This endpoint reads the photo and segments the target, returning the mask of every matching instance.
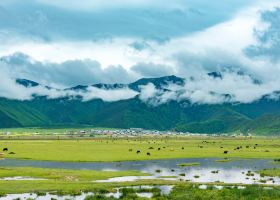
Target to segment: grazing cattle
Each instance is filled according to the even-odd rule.
[[[132,149],[129,149],[129,152],[132,152]]]
[[[222,148],[224,147],[219,147]]]
[[[147,155],[149,156],[152,155],[148,152],[147,151]]]
[[[158,148],[158,150],[161,150],[161,148]]]
[[[224,154],[227,154],[228,152],[229,151],[224,151]]]
[[[238,150],[241,148],[239,147],[235,148]]]
[[[3,148],[3,151],[8,151],[8,148]]]
[[[155,149],[153,147],[149,147],[149,149]]]
[[[138,154],[141,153],[140,149],[139,151],[138,149],[136,153]]]
[[[182,147],[182,150],[184,150],[184,147]]]
[[[12,154],[12,155],[16,153],[12,152],[8,153],[11,154]]]

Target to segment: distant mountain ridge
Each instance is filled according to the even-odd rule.
[[[99,127],[129,128],[136,127],[148,129],[167,130],[172,130],[196,133],[222,133],[237,132],[268,135],[280,135],[280,101],[271,99],[264,97],[257,101],[247,104],[232,104],[228,103],[213,105],[206,105],[192,104],[187,100],[178,102],[172,101],[156,106],[152,106],[142,101],[137,96],[129,99],[111,102],[105,102],[100,99],[95,99],[88,101],[64,97],[55,99],[49,99],[45,97],[37,97],[31,100],[26,101],[14,100],[0,98],[0,127],[4,127],[57,126],[71,126],[89,125]],[[129,84],[96,84],[91,85],[98,88],[109,89],[128,88],[139,92],[141,86],[151,83],[157,88],[160,89],[171,83],[178,85],[183,85],[186,81],[181,77],[171,76],[156,78],[144,78]],[[35,87],[41,84],[25,79],[18,79],[17,83],[27,87]],[[87,86],[78,85],[63,90],[86,90]],[[208,73],[208,75],[214,78],[221,78],[221,73]],[[47,85],[43,87],[51,89]]]

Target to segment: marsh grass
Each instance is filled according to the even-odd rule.
[[[259,175],[262,177],[267,176],[276,177],[276,176],[280,177],[280,168],[275,168],[271,169],[264,169],[257,172],[261,174]]]

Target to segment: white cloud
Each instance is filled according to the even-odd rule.
[[[142,40],[139,38],[130,37],[122,38],[114,38],[90,41],[61,41],[44,42],[46,41],[17,37],[7,38],[2,46],[0,50],[0,56],[8,55],[17,52],[21,52],[30,56],[37,61],[61,63],[70,60],[81,60],[88,59],[97,60],[101,65],[103,69],[111,65],[120,65],[127,69],[140,63],[151,63],[155,65],[165,65],[169,67],[170,71],[181,75],[182,71],[189,67],[190,71],[197,67],[206,68],[199,62],[205,58],[215,60],[214,66],[223,65],[228,60],[236,60],[240,65],[244,65],[251,70],[261,63],[248,59],[244,54],[243,49],[253,44],[257,43],[254,33],[255,27],[266,29],[268,26],[261,21],[261,11],[270,10],[274,8],[280,1],[271,1],[267,2],[259,1],[254,5],[239,12],[230,20],[216,25],[205,30],[180,37],[171,39],[167,42],[163,44],[158,44],[157,42],[149,40],[144,42],[151,48],[144,49],[140,51],[135,51],[135,49],[131,48],[131,44]],[[178,59],[178,55],[188,58],[195,57],[195,61],[187,63],[180,63],[182,59]],[[63,0],[61,1],[47,1],[44,3],[67,5]],[[99,4],[94,1],[88,1],[81,5],[94,4]],[[141,1],[134,1],[134,3],[144,3]],[[108,4],[103,2],[102,4]]]
[[[116,89],[102,89],[94,87],[88,87],[86,92],[82,93],[83,99],[84,101],[88,101],[94,99],[101,99],[104,101],[110,102],[114,101],[125,100],[133,98],[137,95],[138,95],[138,92],[135,91],[125,87],[126,88]]]

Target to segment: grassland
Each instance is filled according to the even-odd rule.
[[[223,138],[219,137],[214,138],[190,137],[159,137],[157,138],[125,138],[121,139],[103,138],[82,139],[62,140],[58,138],[56,139],[35,140],[31,139],[26,140],[16,139],[8,139],[0,141],[0,151],[3,148],[9,148],[3,157],[10,158],[41,160],[64,161],[114,161],[137,160],[165,159],[180,158],[200,158],[204,157],[229,158],[263,158],[278,159],[280,155],[280,138],[231,138],[227,137]],[[13,151],[16,154],[8,154]],[[236,147],[243,147],[236,150]],[[135,153],[140,150],[140,153]]]

